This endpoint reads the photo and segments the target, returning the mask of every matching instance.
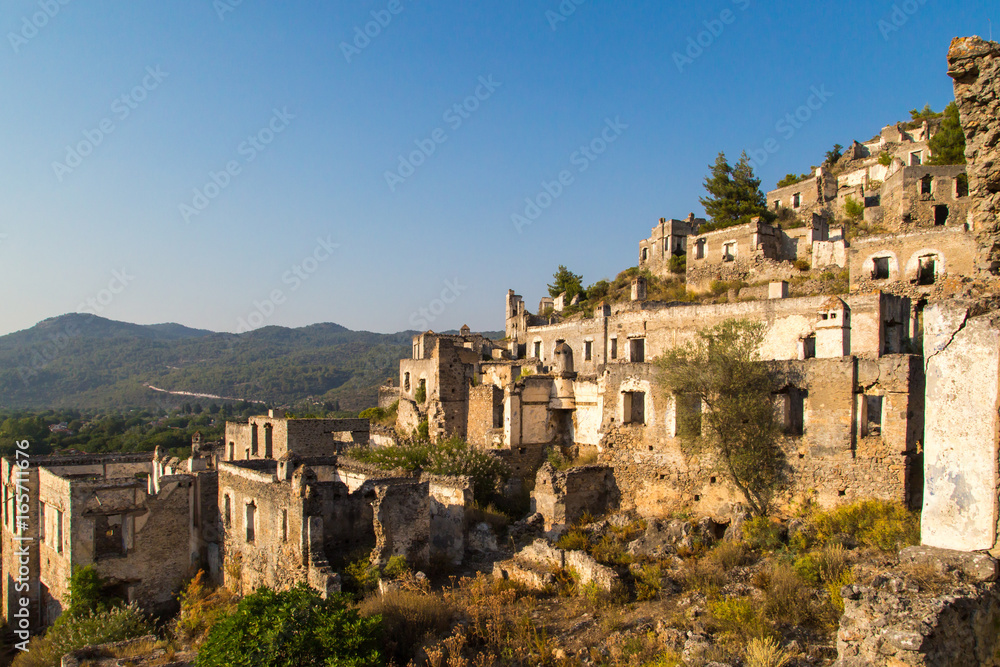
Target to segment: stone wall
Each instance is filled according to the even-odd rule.
[[[370,425],[367,419],[289,419],[273,415],[249,417],[247,424],[227,422],[223,458],[228,461],[258,459],[277,459],[291,453],[304,457],[331,456],[346,447],[368,443]]]
[[[1000,122],[1000,44],[983,40],[977,37],[953,39],[948,55],[949,74],[954,80],[954,91],[966,140],[966,156],[970,195],[973,200],[970,217],[980,248],[978,263],[980,268],[993,269],[1000,265]]]
[[[960,227],[941,227],[903,233],[865,237],[853,240],[850,250],[850,272],[852,289],[857,289],[861,282],[871,280],[887,286],[894,282],[913,283],[917,281],[922,258],[934,259],[934,282],[948,275],[972,275],[975,271],[978,248],[974,236]],[[876,258],[884,258],[889,277],[875,280]]]
[[[546,463],[538,471],[534,488],[531,494],[533,511],[540,513],[544,517],[546,530],[571,524],[581,517],[585,512],[595,516],[600,516],[618,504],[615,480],[610,467],[596,465],[577,467],[561,471],[557,470],[550,464]]]
[[[426,568],[430,560],[431,511],[429,492],[429,481],[394,484],[380,484],[376,486],[373,505],[376,546],[372,553],[372,563],[384,566],[393,556],[403,556],[411,567],[419,569]]]
[[[965,165],[947,166],[925,166],[902,167],[888,178],[878,191],[882,224],[895,231],[908,232],[915,228],[952,227],[964,227],[969,223],[968,215],[971,199],[967,193],[959,191],[958,180],[966,174]],[[944,207],[945,215],[943,220],[937,217],[936,207]],[[930,192],[925,192],[924,180]]]
[[[925,488],[921,518],[923,543],[932,546],[970,551],[992,549],[997,543],[998,487],[1000,480],[998,474],[1000,387],[1000,326],[995,315],[974,316],[969,305],[953,304],[933,304],[924,311],[924,351],[926,362],[926,401],[924,455]]]
[[[504,416],[504,392],[502,388],[493,384],[483,384],[469,388],[468,420],[467,441],[476,447],[491,448],[495,446],[494,435],[496,429],[502,429]]]

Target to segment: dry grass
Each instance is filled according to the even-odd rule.
[[[385,653],[402,664],[414,657],[415,649],[424,641],[447,633],[457,615],[455,607],[440,595],[416,590],[395,590],[380,596],[376,595],[369,597],[360,604],[359,611],[363,616],[382,615]]]
[[[777,624],[799,625],[808,622],[811,616],[809,604],[810,592],[805,583],[789,563],[779,562],[762,571],[761,584],[765,594],[763,612],[768,619]]]
[[[754,638],[748,643],[746,653],[746,667],[785,667],[791,662],[791,657],[771,636],[763,639]]]

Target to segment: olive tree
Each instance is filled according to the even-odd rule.
[[[679,405],[700,404],[700,409],[678,410],[679,432],[689,454],[713,461],[719,473],[740,490],[754,515],[763,516],[768,513],[774,494],[785,481],[787,464],[779,442],[780,431],[772,401],[772,391],[775,381],[772,369],[760,360],[759,351],[766,329],[765,324],[740,320],[728,320],[718,325],[700,330],[695,340],[674,348],[656,360],[662,385],[677,397]]]

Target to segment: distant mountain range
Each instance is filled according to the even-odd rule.
[[[293,405],[308,399],[337,404],[341,410],[356,410],[375,405],[378,387],[388,378],[398,376],[398,359],[410,356],[413,331],[388,334],[354,331],[330,322],[295,329],[271,326],[240,334],[218,333],[174,324],[136,325],[85,314],[69,314],[42,321],[32,328],[0,337],[0,408],[46,408],[51,407],[106,408],[141,407],[214,400],[197,396],[252,400],[278,405]]]

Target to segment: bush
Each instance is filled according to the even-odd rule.
[[[670,258],[668,265],[669,270],[671,273],[680,274],[686,272],[686,255],[675,255]]]
[[[864,500],[824,512],[817,513],[810,522],[816,539],[821,543],[833,541],[840,535],[847,535],[858,543],[885,551],[894,551],[905,546],[918,544],[920,538],[919,517],[905,508],[902,504],[883,500]]]
[[[744,645],[753,639],[761,639],[773,637],[773,631],[761,614],[760,605],[748,596],[730,598],[709,602],[709,611],[718,627],[721,634],[728,640]]]
[[[748,559],[748,555],[745,545],[741,542],[730,540],[722,540],[711,551],[710,556],[716,560],[723,569],[728,570],[742,565],[746,563]]]
[[[763,611],[766,617],[776,623],[781,623],[789,625],[799,625],[806,621],[810,615],[807,592],[803,580],[798,575],[793,567],[785,562],[774,564],[766,572],[765,601],[763,607]]]
[[[119,606],[124,602],[120,599],[106,594],[108,583],[90,564],[84,567],[77,567],[71,576],[69,583],[70,603],[65,613],[68,617],[77,617],[100,611],[106,611],[115,606]]]
[[[637,574],[635,582],[636,592],[636,598],[640,601],[656,599],[659,595],[662,587],[662,571],[660,566],[656,564],[645,564]]]
[[[420,380],[417,387],[415,391],[415,399],[418,404],[423,404],[426,400],[427,396],[426,385],[426,380]]]
[[[754,517],[744,521],[742,528],[744,539],[752,548],[764,551],[775,551],[783,546],[782,529],[780,525],[773,522],[766,517]]]
[[[793,264],[795,268],[801,271],[809,271],[811,268],[809,261],[804,259],[797,259]]]
[[[890,153],[886,151],[882,151],[878,157],[878,164],[883,166],[887,166],[891,165],[892,161],[892,157]]]
[[[241,600],[235,612],[219,621],[213,628],[199,651],[198,667],[236,667],[321,665],[351,667],[374,667],[384,664],[380,651],[381,620],[379,616],[364,617],[349,607],[347,599],[342,596],[332,596],[325,599],[302,582],[294,588],[279,593],[264,587]]]
[[[848,196],[845,200],[844,207],[845,214],[852,220],[856,222],[863,219],[865,208],[864,203],[856,201],[853,197]]]
[[[368,553],[363,553],[354,557],[342,568],[343,582],[343,588],[346,593],[353,594],[356,598],[360,599],[377,589],[380,576],[379,569],[371,564]]]
[[[196,645],[200,643],[219,619],[232,612],[236,606],[235,595],[226,588],[212,588],[206,585],[203,580],[204,572],[200,570],[179,596],[181,610],[174,623],[174,629],[178,638]]]
[[[467,476],[471,478],[475,500],[484,506],[495,497],[502,495],[503,487],[510,475],[509,467],[500,459],[491,453],[473,447],[459,437],[452,437],[435,445],[421,438],[400,442],[397,446],[376,448],[359,447],[348,450],[347,455],[355,459],[386,470],[401,469],[411,471],[419,469],[432,474],[450,476]]]
[[[82,612],[77,615],[62,614],[44,636],[34,638],[28,643],[28,652],[20,652],[12,663],[12,667],[59,667],[63,655],[87,646],[122,641],[147,635],[152,632],[152,627],[136,605],[131,604],[123,607],[116,607],[109,610]]]

